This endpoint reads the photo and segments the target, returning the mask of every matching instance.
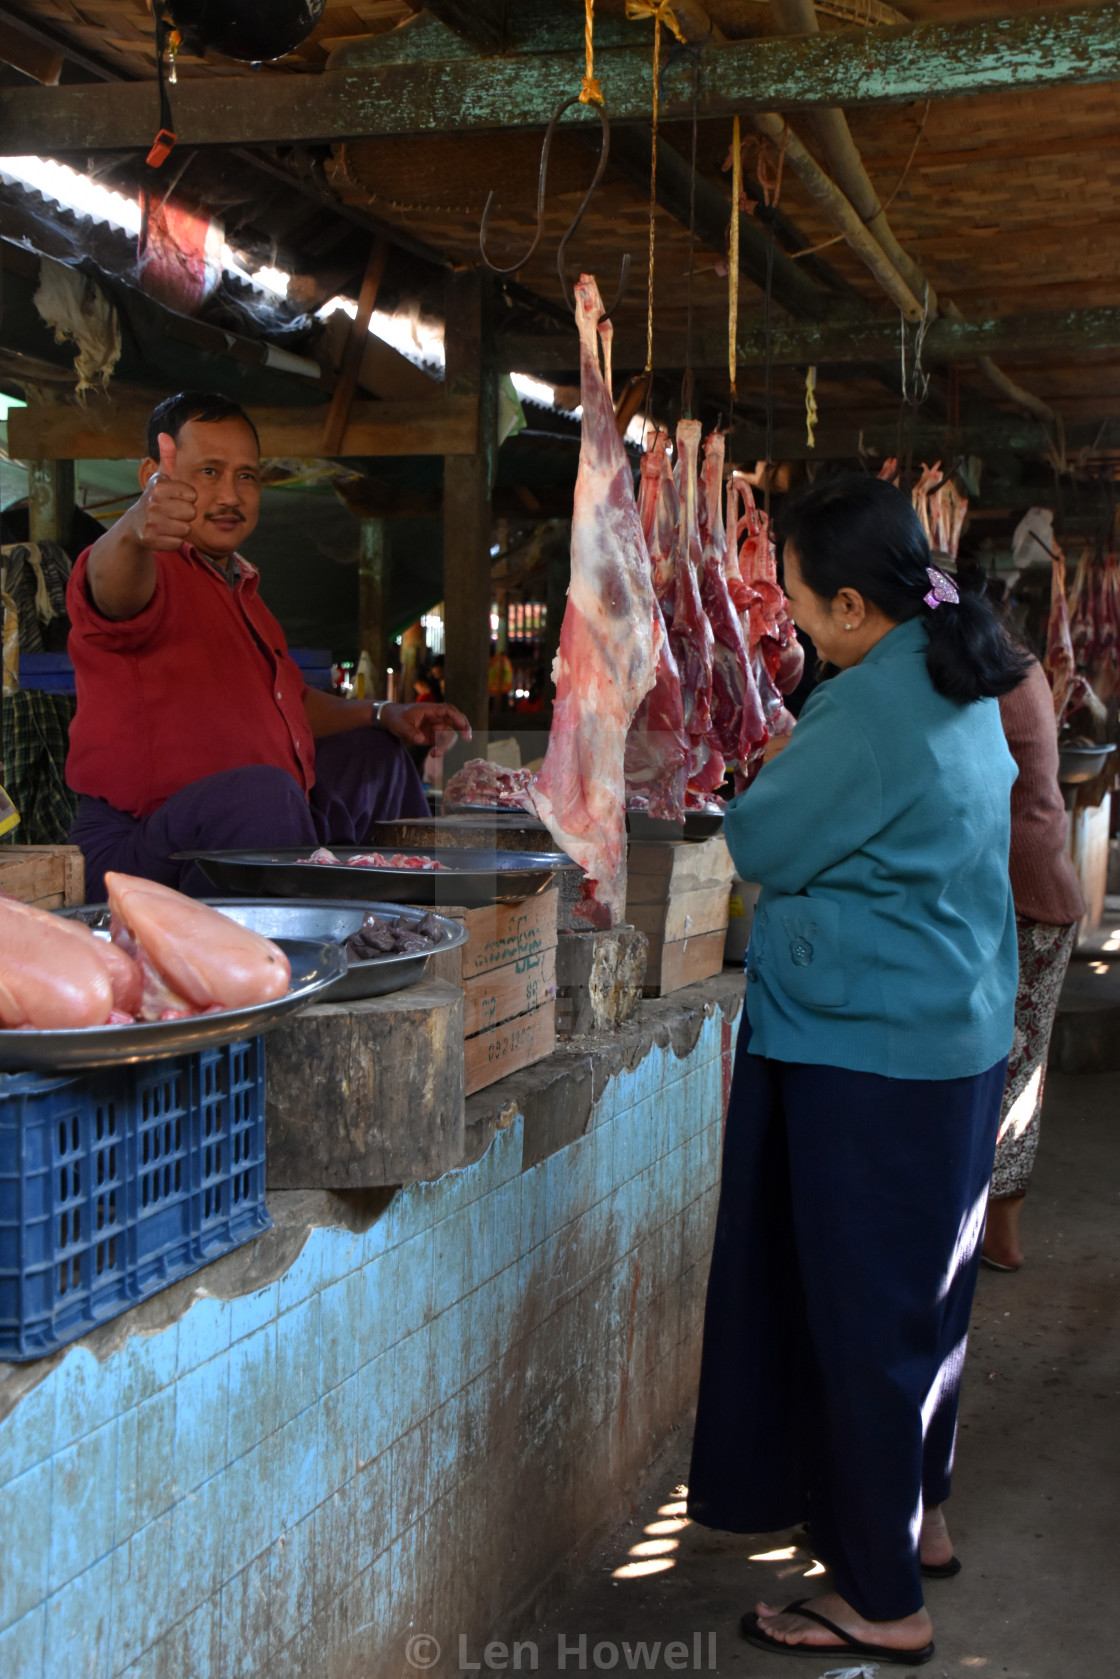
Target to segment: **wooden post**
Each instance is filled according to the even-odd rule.
[[[411,703],[415,698],[415,687],[420,668],[422,652],[425,646],[425,639],[423,626],[419,620],[405,629],[401,638],[401,663],[400,667],[401,687],[400,699],[405,703]]]
[[[490,279],[477,270],[450,274],[446,283],[445,394],[473,396],[478,400],[479,435],[477,452],[471,456],[444,457],[444,583],[446,628],[445,685],[448,700],[464,712],[475,730],[485,731],[488,721],[488,683],[491,593],[491,493],[497,451],[496,432],[497,376],[489,318],[491,289]]]
[[[373,668],[373,699],[385,698],[387,693],[388,635],[387,612],[387,575],[385,545],[385,521],[379,518],[365,517],[360,522],[359,579],[359,650],[368,652]]]
[[[75,469],[73,460],[51,460],[35,459],[28,462],[29,537],[32,542],[51,541],[67,547],[72,527],[75,492]]]
[[[358,300],[357,313],[345,342],[338,380],[324,427],[322,454],[328,457],[338,454],[347,426],[368,338],[369,326],[384,270],[388,246],[384,239],[378,238],[371,247]]]

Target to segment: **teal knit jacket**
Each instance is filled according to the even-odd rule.
[[[812,692],[788,745],[728,807],[724,832],[739,875],[762,886],[747,957],[750,1052],[781,1061],[830,1065],[903,1079],[939,1080],[979,1074],[1011,1050],[1017,971],[1017,940],[1008,868],[1011,787],[1017,772],[1003,736],[997,700],[960,704],[936,693],[925,667],[927,635],[920,619],[891,630],[859,663]]]

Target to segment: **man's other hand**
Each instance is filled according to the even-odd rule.
[[[471,737],[471,727],[465,716],[453,706],[442,703],[422,703],[410,704],[392,703],[382,707],[378,721],[404,744],[410,746],[425,746],[441,754],[447,750],[457,734],[468,741]]]

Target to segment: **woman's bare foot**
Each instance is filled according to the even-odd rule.
[[[926,1566],[941,1567],[951,1561],[954,1555],[953,1546],[942,1507],[938,1506],[924,1511],[920,1537],[920,1563]]]
[[[1019,1239],[1019,1222],[1025,1194],[997,1199],[989,1199],[982,1251],[984,1257],[996,1264],[1017,1269],[1023,1264],[1024,1258]]]
[[[828,1593],[811,1600],[809,1607],[833,1622],[858,1641],[901,1650],[922,1650],[932,1639],[932,1622],[925,1608],[901,1620],[878,1622],[864,1620],[838,1593]],[[776,1641],[789,1644],[804,1644],[830,1651],[844,1649],[842,1643],[826,1629],[796,1613],[760,1603],[756,1607],[760,1629]]]

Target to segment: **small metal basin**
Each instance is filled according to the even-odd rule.
[[[1086,746],[1059,745],[1059,782],[1066,784],[1076,784],[1090,781],[1100,774],[1114,749],[1112,744]]]

